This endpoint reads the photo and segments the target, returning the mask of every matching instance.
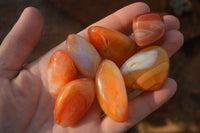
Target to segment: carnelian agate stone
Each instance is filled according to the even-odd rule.
[[[168,75],[169,67],[169,58],[165,50],[162,48],[158,46],[152,46],[143,49],[131,57],[122,65],[121,70],[123,76],[125,81],[125,84],[129,87],[135,89],[139,89],[144,90],[146,91],[159,89],[164,83]]]
[[[119,69],[114,62],[111,61],[106,59],[100,65],[97,72],[96,77],[95,85],[96,93],[97,97],[101,107],[105,114],[111,118],[112,119],[118,122],[123,122],[127,120],[128,110],[128,103],[126,90],[123,78]]]
[[[95,47],[103,58],[112,60],[114,62],[119,66],[120,66],[131,56],[136,52],[138,48],[134,41],[127,36],[117,31],[98,26],[93,26],[88,29],[88,33],[90,41]]]
[[[162,41],[164,37],[165,31],[165,26],[162,14],[158,13],[144,13],[146,14],[142,14],[135,17],[133,21],[133,29],[134,33],[133,34],[136,42],[140,47],[144,47],[148,45],[160,44]]]
[[[94,99],[95,95],[94,83],[92,79],[86,78],[82,78],[84,79],[79,79],[72,81],[64,86],[57,98],[54,110],[54,119],[56,123],[56,124],[60,125],[64,127],[72,126],[78,122],[84,115],[88,110],[92,103]]]
[[[77,72],[74,64],[72,60],[67,54],[66,52],[62,50],[57,50],[51,57],[48,66],[47,73],[48,85],[49,91],[52,96],[57,96],[60,90],[64,85],[70,81],[75,79],[77,75]]]
[[[73,60],[74,61],[76,66],[83,75],[90,78],[94,78],[98,67],[101,60],[101,58],[97,51],[94,47],[93,45],[92,45],[86,40],[80,36],[75,34],[70,34],[72,35],[69,35],[66,41],[67,51],[69,55]]]

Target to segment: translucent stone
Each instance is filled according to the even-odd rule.
[[[126,86],[127,86],[134,89],[149,90],[155,90],[160,88],[164,83],[168,75],[169,67],[169,58],[165,50],[162,48],[158,46],[151,46],[146,48],[145,48],[140,51],[131,57],[123,64],[121,68],[121,72],[124,78]]]
[[[84,79],[78,79],[70,82],[66,85],[63,88],[59,94],[57,98],[54,110],[54,117],[55,123],[64,127],[72,126],[78,122],[85,114],[88,110],[93,102],[95,95],[94,81],[92,79],[86,78],[82,78]]]
[[[136,42],[139,46],[144,47],[148,45],[159,44],[161,43],[164,38],[165,30],[165,26],[162,14],[153,12],[154,13],[147,13],[139,15],[134,18],[133,25],[133,34]]]
[[[109,60],[104,60],[100,65],[97,72],[96,77],[95,83],[96,87],[96,94],[99,102],[102,109],[105,113],[108,116],[112,119],[118,122],[123,122],[127,120],[128,110],[128,102],[126,90],[123,78],[119,69],[114,62],[113,62]]]
[[[114,62],[119,66],[120,66],[131,56],[138,50],[138,46],[136,44],[132,39],[125,35],[117,31],[98,26],[93,26],[88,29],[88,33],[90,41],[95,47],[103,58],[106,59],[112,60]]]
[[[74,61],[76,66],[82,74],[86,76],[87,77],[94,78],[98,67],[101,60],[101,58],[97,51],[94,47],[94,46],[89,43],[89,42],[80,36],[75,34],[70,34],[72,35],[69,35],[66,41],[67,51],[69,55],[73,60]]]
[[[70,81],[75,79],[77,75],[77,72],[74,64],[72,60],[67,54],[66,52],[62,50],[57,50],[51,57],[48,66],[47,73],[48,85],[49,91],[52,96],[57,96],[60,90],[64,85]]]

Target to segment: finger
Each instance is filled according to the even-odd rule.
[[[166,15],[162,18],[164,19],[165,29],[166,32],[170,30],[178,30],[180,27],[180,23],[178,19],[179,18],[174,17],[176,16],[168,15]],[[130,36],[134,41],[134,37],[132,33]]]
[[[43,25],[43,18],[39,11],[32,7],[30,7],[25,9],[17,22],[9,33],[3,41],[0,47],[0,75],[3,76],[10,78],[14,77],[17,73],[17,72],[21,67],[32,50],[39,40],[42,33]]]
[[[148,5],[144,3],[140,2],[139,2],[127,6],[117,11],[101,20],[91,25],[102,26],[111,29],[116,30],[122,32],[124,32],[131,29],[132,27],[132,21],[135,16],[139,14],[145,13],[150,11],[150,9]],[[87,39],[88,38],[87,31],[88,28],[87,28],[82,31],[78,33],[80,35]]]
[[[175,17],[171,15],[166,15],[165,17],[164,15],[164,20],[166,31],[165,38],[162,44],[161,45],[167,52],[169,56],[171,56],[177,51],[180,49],[184,42],[184,37],[182,33],[177,30],[180,28],[180,24],[179,20]],[[131,37],[134,41],[134,37],[132,33],[130,36],[130,39]]]
[[[169,56],[171,56],[179,50],[182,46],[184,42],[184,38],[182,33],[176,30],[169,30],[168,32],[167,30],[164,41],[161,45],[161,47],[163,47],[165,49]],[[127,92],[128,94],[132,92],[134,90],[130,88],[127,88]],[[133,36],[131,35],[130,37],[132,38]]]
[[[127,121],[123,123],[119,123],[114,121],[107,117],[102,121],[102,123],[101,127],[104,133],[111,133],[124,132],[130,128],[143,119],[158,108],[171,98],[174,94],[176,90],[177,86],[176,82],[172,79],[167,79],[166,83],[164,84],[162,88],[156,91],[146,92],[129,101],[129,104],[128,117]]]
[[[127,6],[121,9],[99,21],[91,25],[96,25],[111,28],[109,29],[117,30],[123,32],[127,30],[131,29],[132,25],[132,20],[134,17],[135,16],[142,13],[148,12],[150,11],[149,6],[144,3],[140,2],[139,2]],[[65,41],[50,51],[44,56],[40,59],[36,61],[38,61],[40,65],[39,66],[41,71],[39,72],[45,72],[50,57],[56,50],[61,49],[66,50],[66,43]],[[78,34],[87,39],[88,39],[87,30],[89,28],[87,28],[82,31],[78,33]],[[35,65],[33,64],[32,64],[29,66],[33,68],[32,72],[33,71],[37,71],[37,67],[32,67]],[[45,80],[46,76],[44,73],[44,78]]]
[[[165,30],[168,31],[174,29],[174,30],[178,30],[180,27],[180,23],[178,19],[179,18],[177,18],[174,16],[170,15],[166,15],[165,17],[164,15]]]
[[[177,51],[180,49],[184,42],[184,38],[182,33],[176,30],[170,30],[167,32],[166,33],[164,41],[161,45],[167,52],[169,56],[171,56]]]

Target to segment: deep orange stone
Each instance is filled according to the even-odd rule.
[[[63,88],[60,92],[57,98],[54,110],[54,117],[55,123],[64,127],[72,126],[75,124],[83,117],[90,107],[94,99],[95,95],[94,83],[92,79],[85,78],[83,79],[79,79],[72,81],[63,87]]]
[[[112,119],[118,122],[123,122],[127,120],[128,110],[128,103],[126,90],[123,78],[118,67],[115,64],[115,63],[109,60],[104,60],[100,65],[97,72],[96,77],[95,86],[96,84],[96,94],[99,102],[102,109],[105,113],[108,116]]]
[[[74,64],[72,60],[67,54],[66,52],[62,50],[57,50],[51,57],[48,66],[47,73],[48,85],[49,91],[52,96],[57,96],[60,90],[66,83],[70,82],[70,81],[75,79],[77,75],[77,72]]]
[[[165,30],[165,26],[162,14],[153,12],[149,13],[146,13],[138,15],[134,18],[133,23],[133,34],[136,42],[140,47],[144,47],[150,45],[154,45],[161,44],[161,43],[164,38]]]
[[[148,91],[149,90],[155,90],[160,88],[164,83],[168,75],[169,69],[169,58],[165,50],[162,48],[158,46],[152,46],[143,49],[131,57],[122,65],[121,70],[123,76],[126,84],[129,87],[135,89],[139,89]]]
[[[125,35],[117,31],[98,26],[93,26],[88,29],[88,33],[90,41],[95,47],[103,58],[106,59],[112,60],[114,62],[119,66],[120,66],[131,56],[138,50],[138,48],[136,44],[132,39]]]

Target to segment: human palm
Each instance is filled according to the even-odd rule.
[[[105,116],[103,119],[101,116],[101,110],[96,100],[85,116],[76,124],[73,127],[65,128],[55,124],[53,118],[53,112],[55,100],[49,93],[47,85],[47,67],[49,59],[53,52],[58,49],[62,49],[65,50],[65,43],[63,42],[40,58],[30,64],[23,66],[23,64],[30,53],[41,37],[43,26],[43,19],[39,11],[34,8],[30,7],[25,9],[18,21],[2,43],[0,47],[0,132],[7,133],[38,132],[47,133],[69,133],[90,132],[94,133],[98,132],[109,133],[114,133],[123,132],[133,126],[167,101],[176,92],[176,82],[172,79],[168,78],[162,88],[156,91],[146,92],[129,101],[129,109],[128,120],[123,123],[116,122]],[[132,20],[135,15],[147,12],[149,12],[149,7],[143,3],[135,3],[124,8],[101,20],[94,24],[123,32],[131,29]],[[165,49],[170,56],[176,52],[180,48],[183,43],[183,35],[178,31],[179,27],[179,22],[174,16],[166,15],[164,19],[166,27],[166,38],[161,46]],[[87,28],[79,33],[77,33],[88,40],[87,32]]]

